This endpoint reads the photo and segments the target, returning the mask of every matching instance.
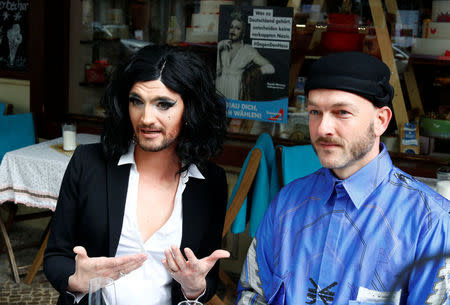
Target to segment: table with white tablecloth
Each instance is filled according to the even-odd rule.
[[[4,156],[0,165],[0,204],[7,202],[20,203],[28,206],[46,209],[55,210],[61,184],[66,168],[73,153],[62,150],[63,138],[57,138],[55,139],[43,142],[8,152]],[[17,269],[7,233],[1,218],[2,234],[9,249],[10,260],[15,278],[18,280]],[[87,134],[77,134],[77,145],[93,143],[99,142],[101,138],[97,135]],[[42,262],[42,258],[40,258],[40,264],[37,260],[40,253],[39,252],[25,280],[30,282],[34,276],[36,269],[33,275],[29,276],[34,266],[39,268]],[[42,251],[46,247],[41,247]],[[44,243],[46,246],[46,239]]]
[[[70,153],[65,152],[56,148],[62,144],[62,138],[57,138],[52,140],[43,142],[6,153],[0,166],[0,203],[7,201],[24,204],[30,206],[55,210],[60,187],[65,170],[70,159]],[[85,144],[99,142],[99,136],[88,134],[77,134],[77,144]]]

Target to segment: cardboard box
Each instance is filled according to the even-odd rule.
[[[423,21],[423,31],[422,36],[423,38],[436,39],[445,39],[450,40],[450,22],[433,22],[428,20]]]
[[[415,43],[412,47],[412,54],[426,55],[439,56],[444,56],[446,53],[446,51],[450,51],[450,40],[444,39],[432,39],[420,38],[416,38]]]
[[[410,154],[419,154],[420,150],[419,139],[419,129],[417,124],[411,123],[405,123],[400,129],[400,152]]]
[[[450,22],[450,1],[446,0],[434,0],[432,3],[432,21],[439,22]]]

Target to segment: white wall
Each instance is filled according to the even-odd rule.
[[[0,102],[8,103],[13,105],[13,113],[23,113],[30,112],[30,81],[26,80],[20,80],[5,78],[0,78]]]

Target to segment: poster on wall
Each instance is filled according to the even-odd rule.
[[[216,87],[225,97],[227,101],[227,114],[228,118],[256,120],[268,122],[287,123],[289,72],[293,9],[285,7],[266,7],[221,5],[220,8],[217,52],[216,81]]]
[[[0,71],[28,71],[28,18],[30,5],[29,0],[0,0]]]

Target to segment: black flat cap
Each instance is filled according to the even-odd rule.
[[[390,106],[394,95],[394,89],[389,83],[391,73],[387,65],[373,56],[360,52],[340,52],[324,56],[319,59],[312,64],[305,86],[305,92],[307,95],[309,91],[315,89],[336,89],[351,92],[361,96],[369,100],[377,107]]]

